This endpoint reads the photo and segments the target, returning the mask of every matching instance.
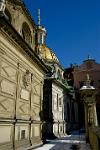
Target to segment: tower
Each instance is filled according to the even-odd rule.
[[[42,26],[41,25],[40,11],[40,9],[38,9],[38,20],[37,33],[37,49],[36,47],[38,55],[41,56],[42,55],[41,51],[41,47],[45,44],[46,33],[46,29]]]

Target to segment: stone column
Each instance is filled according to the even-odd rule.
[[[98,126],[97,114],[96,109],[96,103],[94,103],[93,106],[93,113],[94,111],[93,116],[93,124],[94,126]]]
[[[85,102],[84,104],[85,116],[85,128],[86,132],[85,137],[86,135],[86,140],[88,143],[89,138],[88,140],[89,135],[88,128],[88,106]]]

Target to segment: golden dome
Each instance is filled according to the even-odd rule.
[[[59,63],[59,61],[55,54],[52,52],[52,50],[45,45],[42,45],[41,48],[41,52],[43,59],[47,60],[48,61],[52,61],[50,62],[54,61]]]

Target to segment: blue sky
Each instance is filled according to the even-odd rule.
[[[41,11],[41,25],[42,25],[46,28],[47,32],[47,36],[46,40],[47,46],[51,48],[57,56],[64,68],[69,67],[71,63],[81,64],[82,62],[83,61],[87,58],[88,54],[99,63],[100,63],[100,0],[50,0],[24,0],[24,1],[32,16],[35,22],[37,23],[37,11],[39,7]]]

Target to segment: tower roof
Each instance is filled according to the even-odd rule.
[[[45,45],[41,45],[41,53],[44,60],[52,62],[56,62],[59,63],[59,60],[58,59],[52,50],[44,44]]]
[[[90,61],[94,61],[96,60],[92,59],[90,55],[88,55],[87,59],[82,62]]]

